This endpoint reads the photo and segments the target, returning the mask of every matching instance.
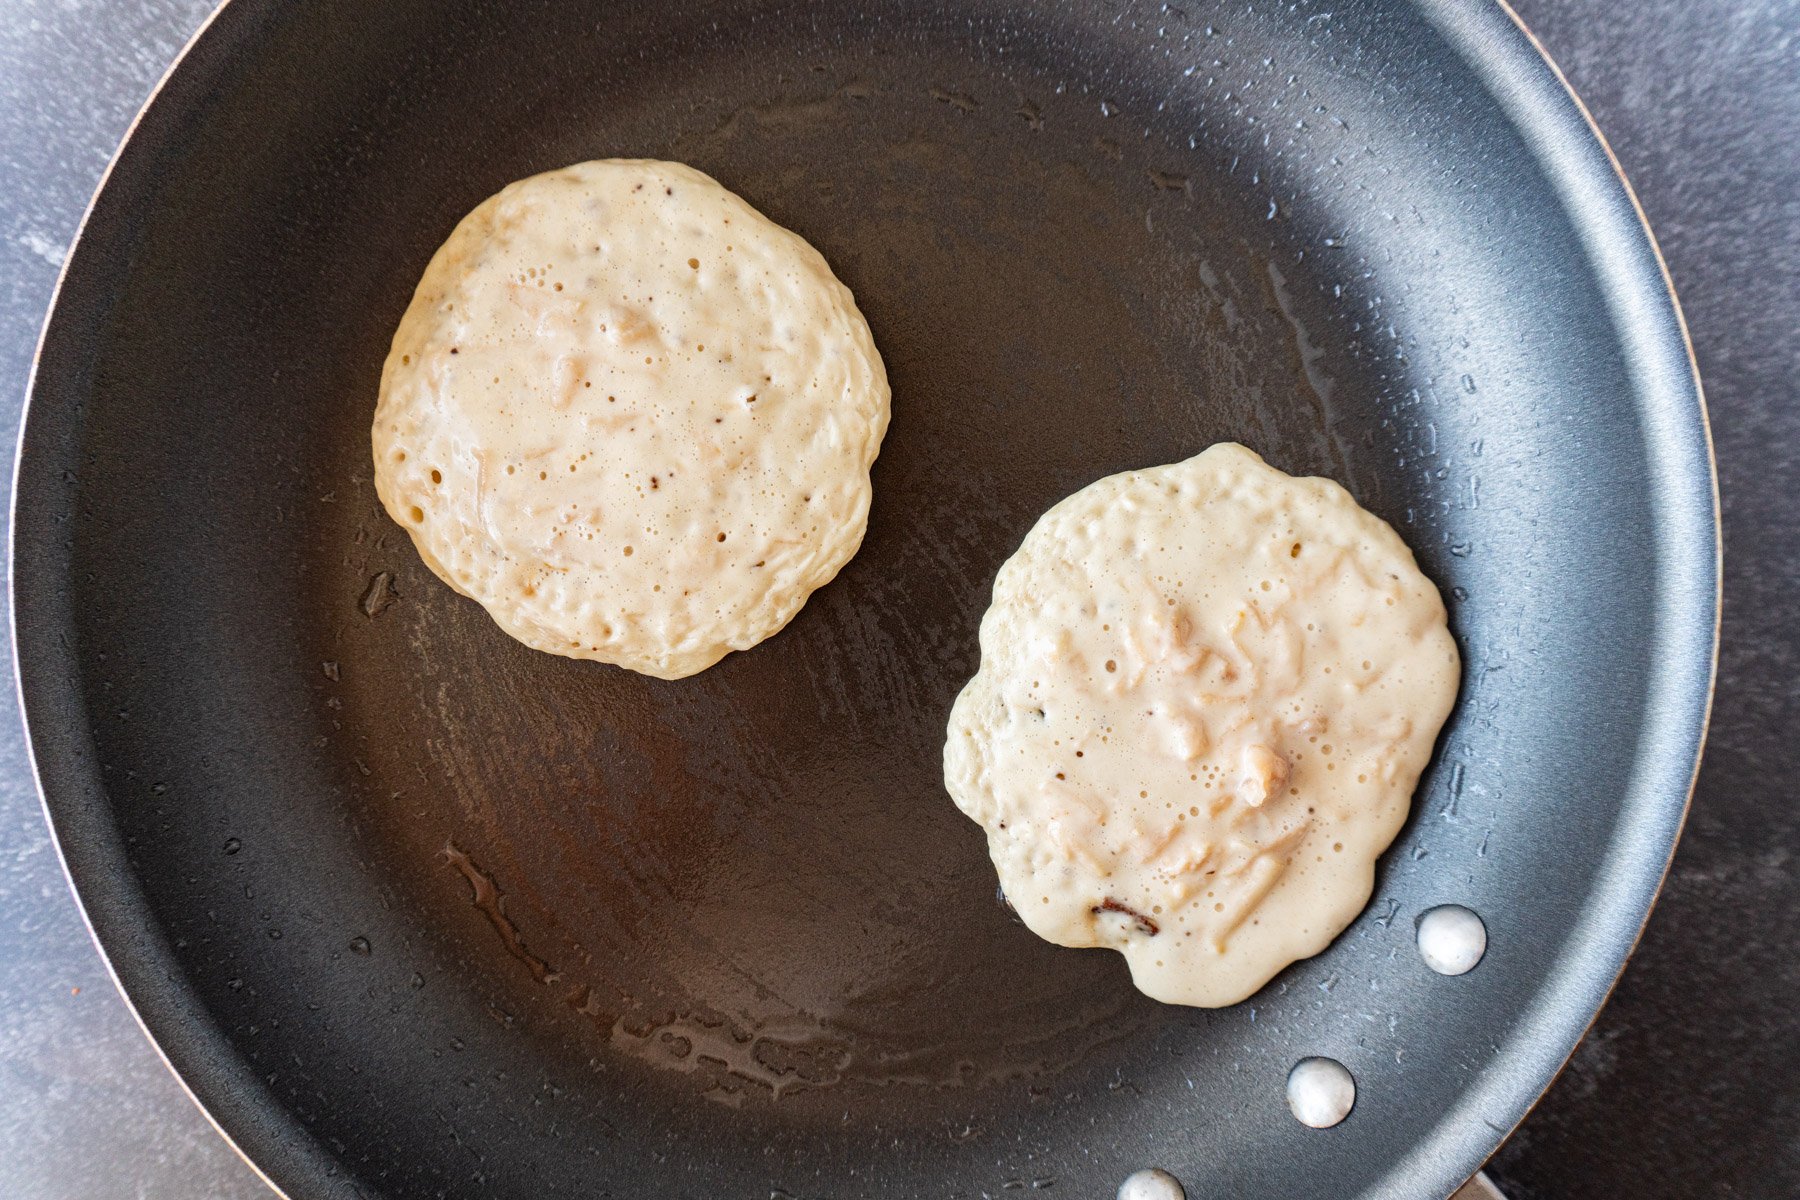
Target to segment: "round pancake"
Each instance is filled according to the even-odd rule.
[[[1403,825],[1413,790],[1456,695],[1461,666],[1440,596],[1396,533],[1329,480],[1286,476],[1240,445],[1220,444],[1185,462],[1101,479],[1051,508],[1000,570],[980,630],[981,668],[953,705],[945,751],[945,783],[960,809],[984,826],[1003,891],[1030,930],[1059,945],[1113,947],[1127,958],[1136,987],[1160,1001],[1212,1007],[1244,1000],[1285,965],[1320,952],[1368,903],[1375,861]]]
[[[857,551],[872,498],[869,474],[889,418],[885,370],[851,294],[812,247],[700,172],[680,164],[642,160],[587,162],[513,183],[465,216],[430,262],[391,343],[372,430],[377,491],[388,512],[411,536],[424,562],[453,588],[481,603],[506,633],[539,650],[608,662],[662,678],[683,678],[775,634]]]

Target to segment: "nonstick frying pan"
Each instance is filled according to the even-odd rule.
[[[1506,10],[1472,0],[1243,4],[689,1],[662,4],[234,0],[195,41],[122,148],[70,259],[35,372],[15,494],[14,627],[32,748],[62,852],[99,941],[148,1030],[210,1115],[273,1183],[295,1197],[847,1197],[1107,1196],[1133,1169],[1166,1166],[1194,1198],[1443,1196],[1484,1159],[1546,1086],[1597,1010],[1641,927],[1678,832],[1704,730],[1716,630],[1717,514],[1704,411],[1676,306],[1633,200],[1577,103]],[[1243,441],[1289,472],[1332,475],[1401,531],[1446,595],[1467,666],[1462,696],[1365,915],[1329,950],[1227,1011],[1166,1008],[1136,995],[1117,956],[1041,944],[998,904],[979,832],[944,795],[938,749],[996,568],[1047,505],[1105,473],[1183,458],[1222,438]],[[690,161],[817,245],[857,294],[888,364],[896,400],[863,550],[779,637],[675,684],[525,650],[431,577],[373,496],[367,432],[386,343],[428,256],[464,211],[515,177],[607,155]],[[1488,958],[1463,978],[1432,975],[1413,948],[1416,916],[1451,901],[1486,919]],[[1283,1079],[1312,1054],[1344,1062],[1360,1088],[1350,1119],[1321,1133],[1288,1116]]]

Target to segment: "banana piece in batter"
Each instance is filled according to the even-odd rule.
[[[984,827],[1003,891],[1030,930],[1056,944],[1121,951],[1139,990],[1164,1002],[1217,1008],[1246,999],[1289,963],[1319,953],[1368,903],[1375,861],[1396,836],[1459,686],[1460,662],[1441,598],[1398,535],[1331,480],[1288,477],[1239,444],[1218,444],[1182,463],[1105,477],[1050,508],[999,572],[980,631],[981,667],[952,707],[945,752],[945,782],[958,807]]]
[[[872,497],[869,473],[889,420],[890,395],[884,367],[852,296],[815,249],[697,170],[668,161],[608,160],[580,164],[513,183],[466,215],[430,262],[391,343],[373,425],[375,484],[387,512],[409,532],[424,562],[453,589],[480,602],[504,631],[537,650],[604,661],[670,680],[691,675],[778,632],[858,550]]]

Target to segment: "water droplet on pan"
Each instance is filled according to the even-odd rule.
[[[384,611],[399,597],[393,586],[391,573],[384,571],[378,573],[372,578],[359,603],[359,607],[366,617],[374,618]]]

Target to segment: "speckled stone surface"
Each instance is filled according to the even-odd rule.
[[[1800,939],[1800,819],[1792,781],[1800,771],[1800,527],[1792,497],[1800,492],[1800,186],[1800,4],[1792,0],[1520,0],[1518,6],[1593,110],[1632,179],[1659,235],[1685,305],[1711,404],[1722,479],[1727,550],[1724,645],[1714,731],[1689,827],[1662,903],[1611,1004],[1550,1094],[1491,1167],[1512,1198],[1800,1196],[1800,971],[1790,952]],[[189,1104],[116,996],[69,898],[31,785],[10,688],[0,701],[0,1196],[21,1200],[247,1198],[269,1194]],[[180,44],[211,7],[205,0],[11,0],[0,8],[0,436],[12,442],[33,344],[66,244],[118,138]]]

